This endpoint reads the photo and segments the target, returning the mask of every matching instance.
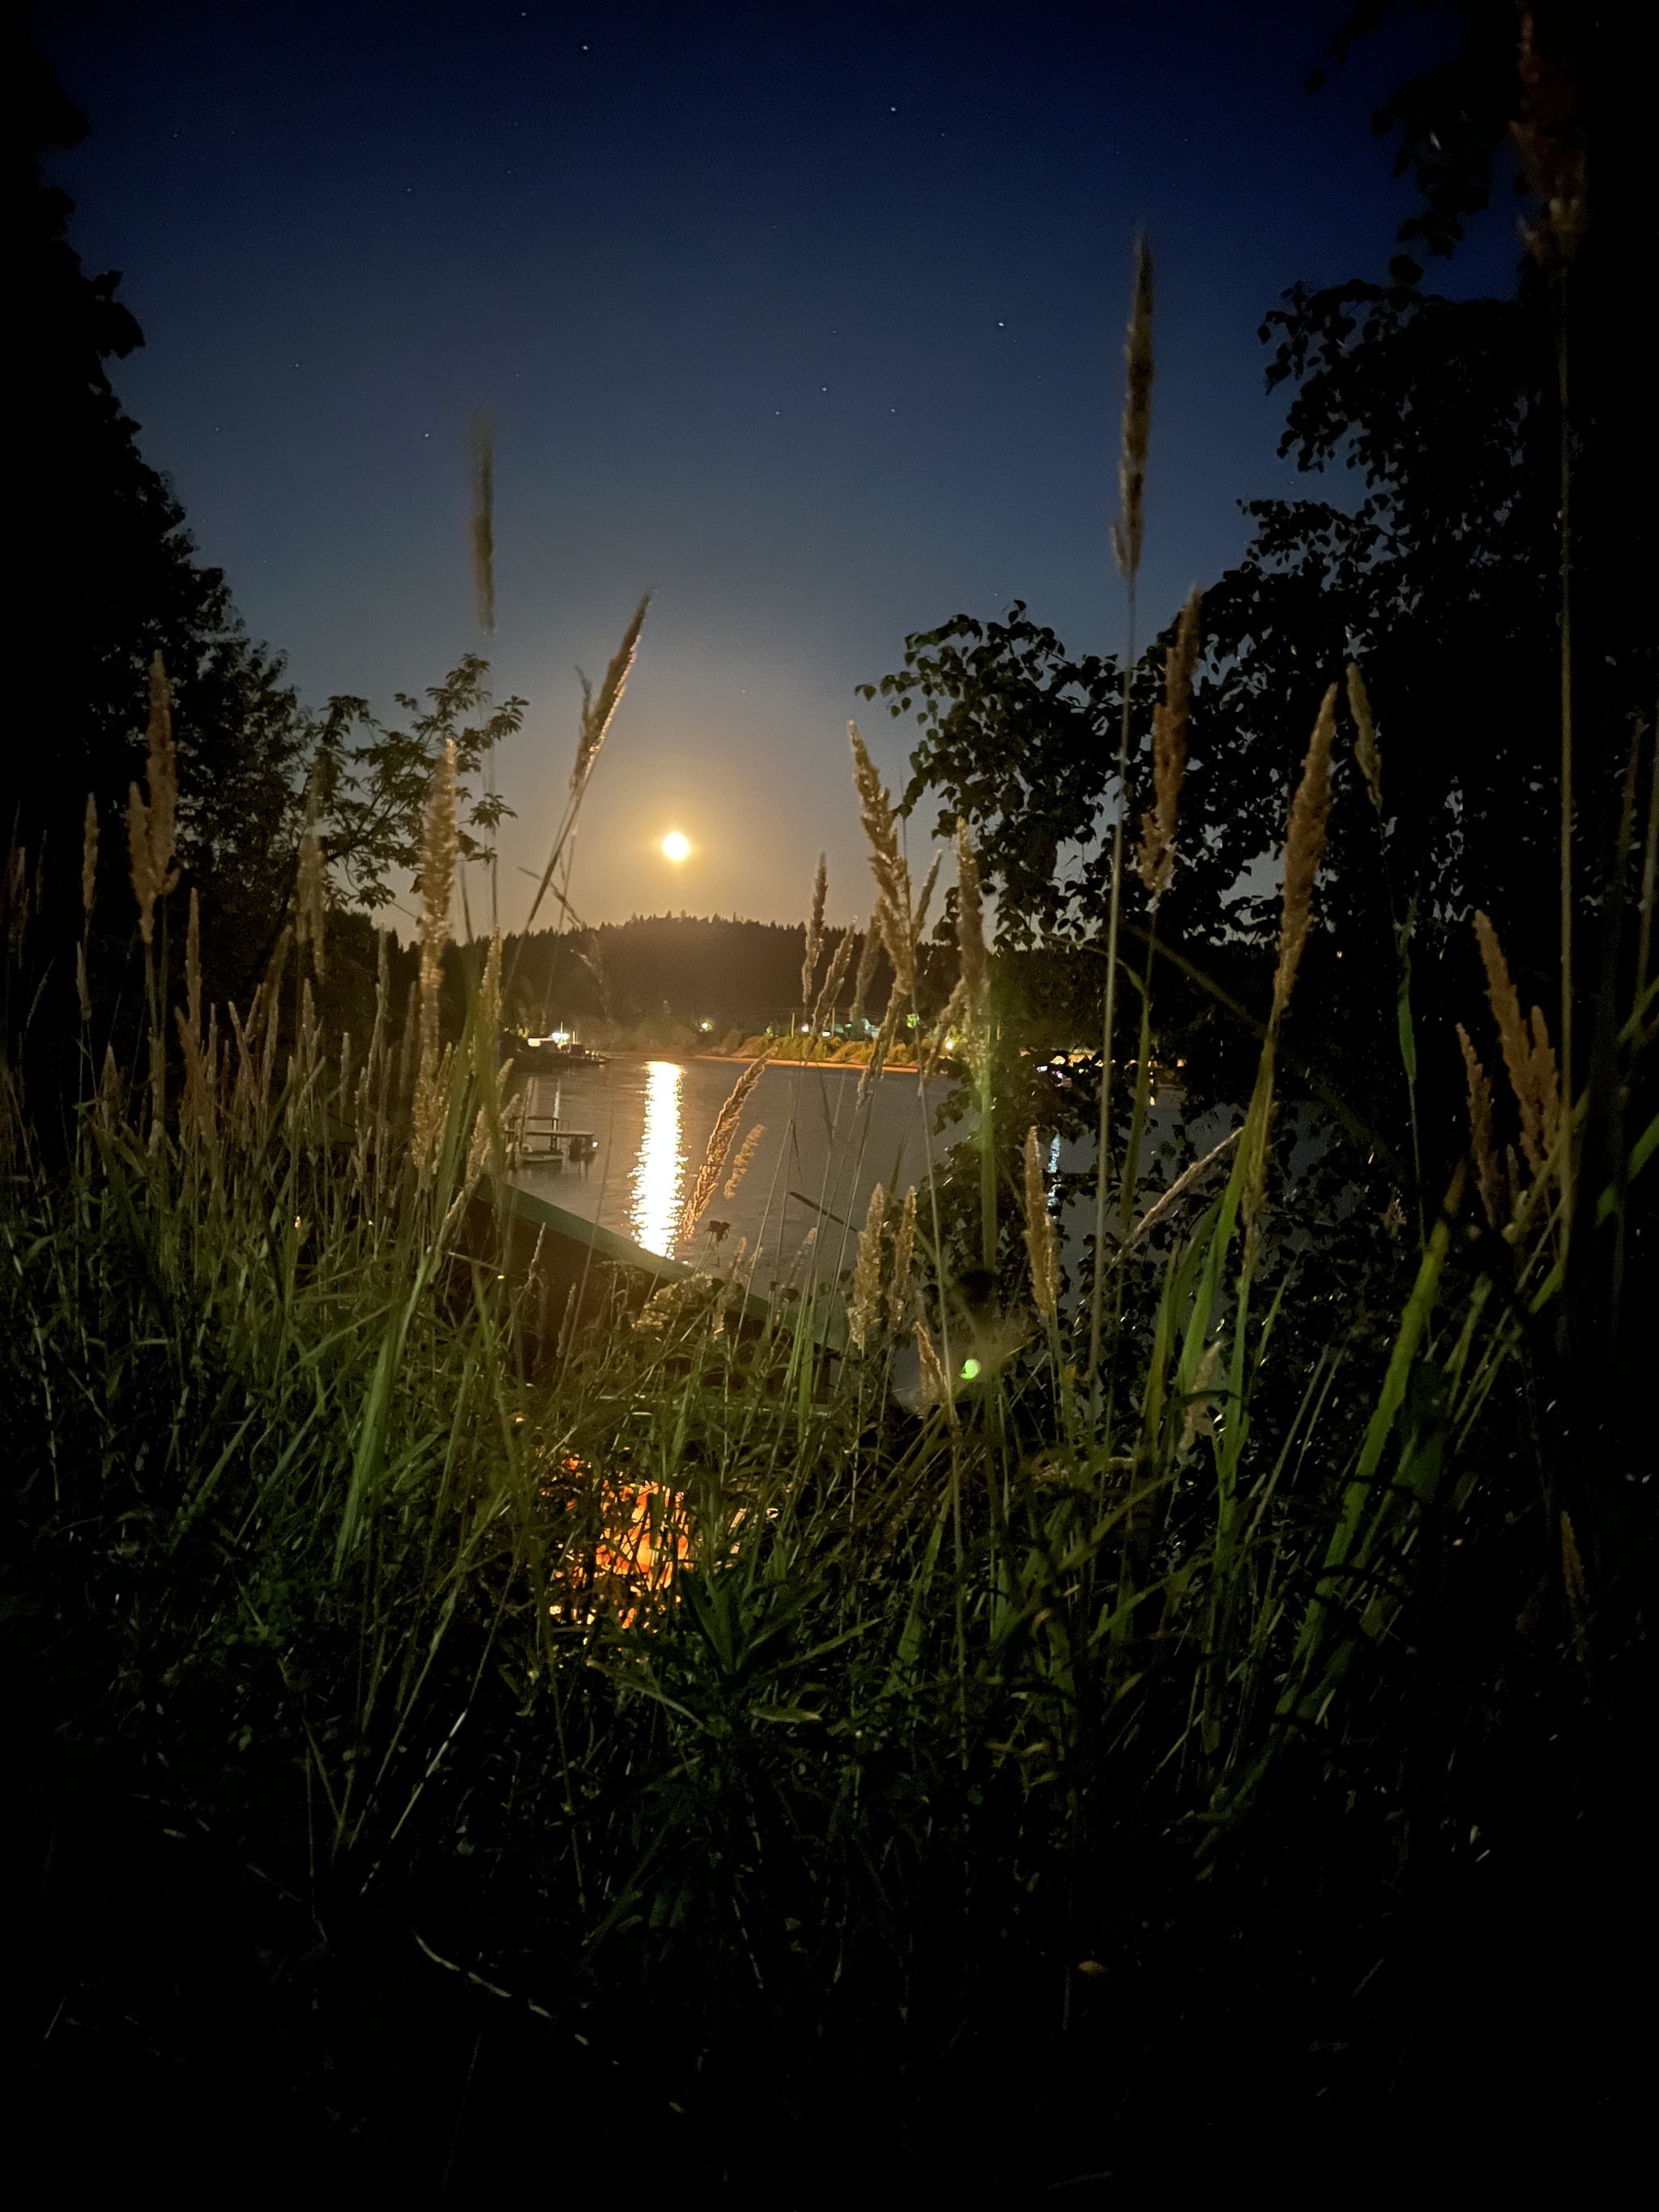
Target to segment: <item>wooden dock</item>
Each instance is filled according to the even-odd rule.
[[[518,1156],[524,1162],[584,1164],[596,1157],[599,1146],[594,1133],[569,1127],[559,1116],[527,1114],[518,1122]]]

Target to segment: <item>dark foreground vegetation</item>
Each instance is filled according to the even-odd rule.
[[[40,2160],[75,2178],[443,2191],[739,2185],[786,2204],[896,2196],[1021,2200],[1110,2187],[1569,2184],[1615,2171],[1645,2100],[1655,1491],[1645,1368],[1656,1331],[1653,907],[1659,849],[1650,622],[1610,626],[1632,588],[1592,527],[1615,428],[1645,467],[1617,364],[1586,340],[1583,435],[1548,414],[1582,297],[1605,306],[1620,205],[1584,229],[1582,143],[1617,69],[1592,12],[1564,10],[1518,80],[1508,11],[1468,8],[1465,75],[1399,96],[1431,246],[1515,116],[1541,201],[1519,301],[1462,324],[1398,263],[1375,331],[1457,368],[1480,321],[1522,398],[1482,465],[1513,472],[1517,553],[1488,596],[1474,495],[1464,556],[1400,516],[1417,453],[1370,454],[1376,537],[1334,580],[1309,550],[1335,520],[1282,514],[1261,541],[1301,672],[1282,682],[1228,579],[1121,682],[1022,628],[920,636],[894,699],[935,702],[909,799],[941,797],[957,851],[940,930],[902,861],[896,811],[854,738],[888,989],[883,1032],[957,1073],[975,1129],[924,1183],[823,1232],[766,1316],[744,1304],[743,1259],[697,1237],[697,1204],[742,1167],[740,1100],[689,1204],[683,1279],[555,1315],[492,1228],[514,1138],[495,1047],[519,979],[509,947],[449,942],[457,858],[489,834],[458,781],[500,733],[473,664],[391,735],[210,708],[149,616],[104,658],[148,693],[110,707],[85,791],[28,795],[8,872],[0,1370],[6,1449],[0,1607],[13,1784],[9,2075]],[[1426,606],[1467,672],[1463,713],[1511,679],[1504,624],[1546,626],[1495,750],[1472,765],[1420,729]],[[210,834],[221,760],[270,779],[266,873],[224,877]],[[1149,264],[1132,323],[1119,562],[1133,592],[1151,375]],[[344,910],[402,865],[421,879],[418,973]],[[552,882],[639,641],[638,616],[584,720]],[[860,963],[811,925],[798,994],[820,1019]],[[1185,1060],[1186,1121],[1152,1146],[1155,1071]],[[1243,867],[1277,848],[1282,885],[1256,904],[1226,897]],[[1583,550],[1559,515],[1580,462],[1594,486]],[[1095,1130],[1098,1165],[1070,1184],[1050,1147]],[[1085,1016],[1106,1052],[1038,1073]],[[1070,878],[1055,860],[1104,804],[1107,831]],[[226,663],[265,684],[210,593]],[[1065,1255],[1054,1217],[1081,1202],[1090,1234]],[[1381,592],[1363,623],[1327,594]],[[1598,647],[1580,687],[1580,600]]]

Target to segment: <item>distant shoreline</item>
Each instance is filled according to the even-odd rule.
[[[809,1060],[772,1057],[767,1064],[782,1068],[811,1067],[818,1071],[860,1074],[868,1072],[869,1062],[812,1059]],[[759,1055],[694,1053],[682,1057],[725,1064],[751,1066]],[[882,1075],[914,1075],[917,1073],[914,1063],[894,1065],[889,1062],[880,1070]],[[652,1054],[640,1053],[632,1057],[676,1057],[672,1052]]]

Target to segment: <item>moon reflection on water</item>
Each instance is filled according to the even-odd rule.
[[[681,1094],[685,1070],[673,1062],[652,1060],[647,1067],[642,1133],[631,1178],[629,1223],[633,1239],[646,1249],[665,1256],[672,1256],[684,1178]]]

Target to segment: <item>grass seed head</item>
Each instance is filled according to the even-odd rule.
[[[932,861],[915,907],[911,930],[913,942],[919,943],[925,930],[932,898],[939,872],[941,856],[936,854]]]
[[[1218,1337],[1207,1345],[1194,1376],[1192,1390],[1188,1396],[1176,1451],[1183,1457],[1192,1448],[1200,1435],[1214,1439],[1217,1434],[1214,1415],[1209,1397],[1221,1359],[1222,1342]]]
[[[978,1024],[985,1019],[988,1004],[989,960],[984,934],[981,886],[976,860],[965,820],[958,817],[955,828],[958,871],[957,927],[961,978],[965,988],[969,1020]]]
[[[891,801],[876,770],[857,723],[848,722],[855,790],[878,893],[876,910],[895,976],[895,996],[908,1006],[914,999],[915,974],[915,936],[912,916],[908,872],[901,854]]]
[[[94,909],[99,838],[99,819],[94,796],[88,792],[84,817],[82,877],[83,912],[89,920]]]
[[[1498,1229],[1504,1208],[1504,1173],[1497,1158],[1492,1133],[1492,1097],[1489,1079],[1466,1030],[1459,1022],[1455,1030],[1465,1064],[1472,1152],[1476,1169],[1478,1188],[1489,1224]]]
[[[1574,261],[1586,228],[1588,210],[1586,151],[1578,113],[1579,94],[1571,64],[1564,54],[1547,51],[1539,40],[1533,12],[1523,13],[1517,72],[1523,88],[1522,118],[1509,125],[1523,163],[1528,182],[1544,209],[1538,222],[1522,225],[1522,234],[1533,259],[1544,270],[1564,270]]]
[[[1535,1004],[1531,1012],[1531,1048],[1528,1062],[1534,1102],[1539,1122],[1541,1144],[1547,1153],[1553,1144],[1559,1127],[1561,1101],[1560,1085],[1554,1050],[1549,1037],[1547,1023],[1541,1009]]]
[[[925,1403],[944,1408],[951,1427],[957,1425],[952,1387],[924,1319],[918,1317],[913,1325],[921,1369],[921,1394]]]
[[[977,864],[965,820],[958,817],[956,836],[958,871],[957,927],[960,969],[961,1016],[969,1066],[982,1091],[989,1083],[991,1072],[990,963],[984,930],[982,893]]]
[[[865,1224],[860,1235],[854,1273],[853,1291],[848,1311],[848,1334],[856,1351],[862,1353],[869,1334],[878,1318],[881,1304],[881,1266],[886,1200],[884,1187],[878,1182],[872,1194]]]
[[[1313,889],[1324,850],[1330,805],[1330,757],[1334,732],[1336,685],[1328,686],[1321,705],[1288,818],[1285,844],[1285,873],[1278,964],[1274,981],[1273,1014],[1279,1016],[1288,1004],[1310,930]]]
[[[478,628],[485,636],[495,633],[495,594],[493,524],[494,460],[494,425],[488,414],[476,416],[470,429],[473,463],[473,501],[470,530]]]
[[[185,960],[188,1028],[192,1041],[199,1039],[201,1033],[202,992],[199,908],[198,891],[192,885],[189,899]]]
[[[709,1139],[703,1162],[682,1210],[676,1241],[690,1236],[715,1194],[744,1107],[765,1069],[769,1055],[769,1048],[760,1054],[744,1070],[720,1111]]]
[[[1374,720],[1362,673],[1357,663],[1350,662],[1346,669],[1346,690],[1350,711],[1356,727],[1355,759],[1361,770],[1370,802],[1380,820],[1382,811],[1382,767]]]
[[[130,786],[128,806],[129,857],[131,884],[139,909],[141,937],[147,947],[153,942],[154,906],[176,889],[178,876],[173,866],[175,853],[178,790],[176,751],[173,738],[169,688],[160,650],[154,656],[149,673],[150,715],[147,730],[146,793],[141,796],[136,782]],[[86,877],[83,840],[83,897]]]
[[[579,796],[586,786],[623,695],[636,653],[650,597],[642,598],[606,671],[605,678],[596,696],[584,677],[582,683],[584,702],[576,757],[569,785],[573,796]]]
[[[319,977],[325,975],[325,951],[326,872],[321,841],[314,821],[307,820],[300,840],[296,874],[295,925],[296,945],[302,948],[308,944]]]
[[[881,931],[878,914],[872,910],[861,946],[855,977],[854,995],[848,1023],[855,1027],[863,1017],[866,1000],[881,945]]]
[[[896,1328],[902,1327],[910,1306],[917,1208],[917,1191],[914,1185],[908,1188],[894,1236],[894,1261],[887,1294],[889,1316]]]
[[[757,1123],[749,1131],[732,1161],[731,1173],[724,1188],[724,1196],[728,1200],[735,1197],[738,1188],[749,1171],[758,1147],[764,1135],[766,1124]]]
[[[823,926],[827,897],[827,858],[821,851],[815,872],[810,915],[805,933],[801,981],[801,1001],[804,1013],[813,1002],[813,986],[823,944]]]
[[[838,944],[811,1018],[811,1026],[814,1036],[823,1033],[826,1023],[833,1023],[834,1011],[843,985],[854,940],[856,924],[843,933]]]
[[[971,1030],[969,994],[965,979],[959,978],[930,1030],[916,1034],[916,1061],[919,1076],[923,1083],[930,1079],[938,1063],[948,1049],[950,1036],[959,1029],[965,1031]],[[976,1064],[971,1037],[967,1047],[970,1065]]]
[[[1024,1236],[1028,1255],[1034,1299],[1039,1315],[1046,1322],[1054,1323],[1057,1317],[1059,1286],[1057,1239],[1054,1221],[1048,1212],[1037,1131],[1035,1124],[1028,1129],[1024,1147],[1024,1192],[1026,1226]]]
[[[1120,574],[1132,585],[1139,574],[1144,542],[1146,470],[1148,453],[1154,366],[1152,342],[1153,298],[1153,264],[1150,247],[1144,235],[1137,240],[1133,299],[1125,346],[1127,380],[1122,419],[1119,478],[1121,519],[1111,525],[1114,556]]]
[[[1143,833],[1138,866],[1144,886],[1155,901],[1167,888],[1174,870],[1174,844],[1187,762],[1187,738],[1193,680],[1200,646],[1201,594],[1194,586],[1181,612],[1175,641],[1166,653],[1164,699],[1153,714],[1154,806],[1143,815]]]
[[[1493,925],[1484,912],[1476,910],[1474,925],[1487,980],[1487,992],[1511,1089],[1518,1109],[1522,1151],[1530,1168],[1540,1169],[1559,1123],[1559,1084],[1553,1051],[1540,1009],[1534,1007],[1530,1029],[1522,1018],[1518,997]]]
[[[880,1077],[893,1042],[902,1012],[903,1004],[896,987],[872,1047],[871,1057],[861,1073],[854,1106],[861,1106]]]
[[[424,1179],[433,1165],[445,1118],[444,1070],[440,1036],[440,995],[443,951],[448,940],[450,913],[459,843],[456,815],[455,744],[448,739],[434,766],[421,862],[422,911],[420,915],[419,1059],[414,1104],[413,1152],[418,1174]]]

